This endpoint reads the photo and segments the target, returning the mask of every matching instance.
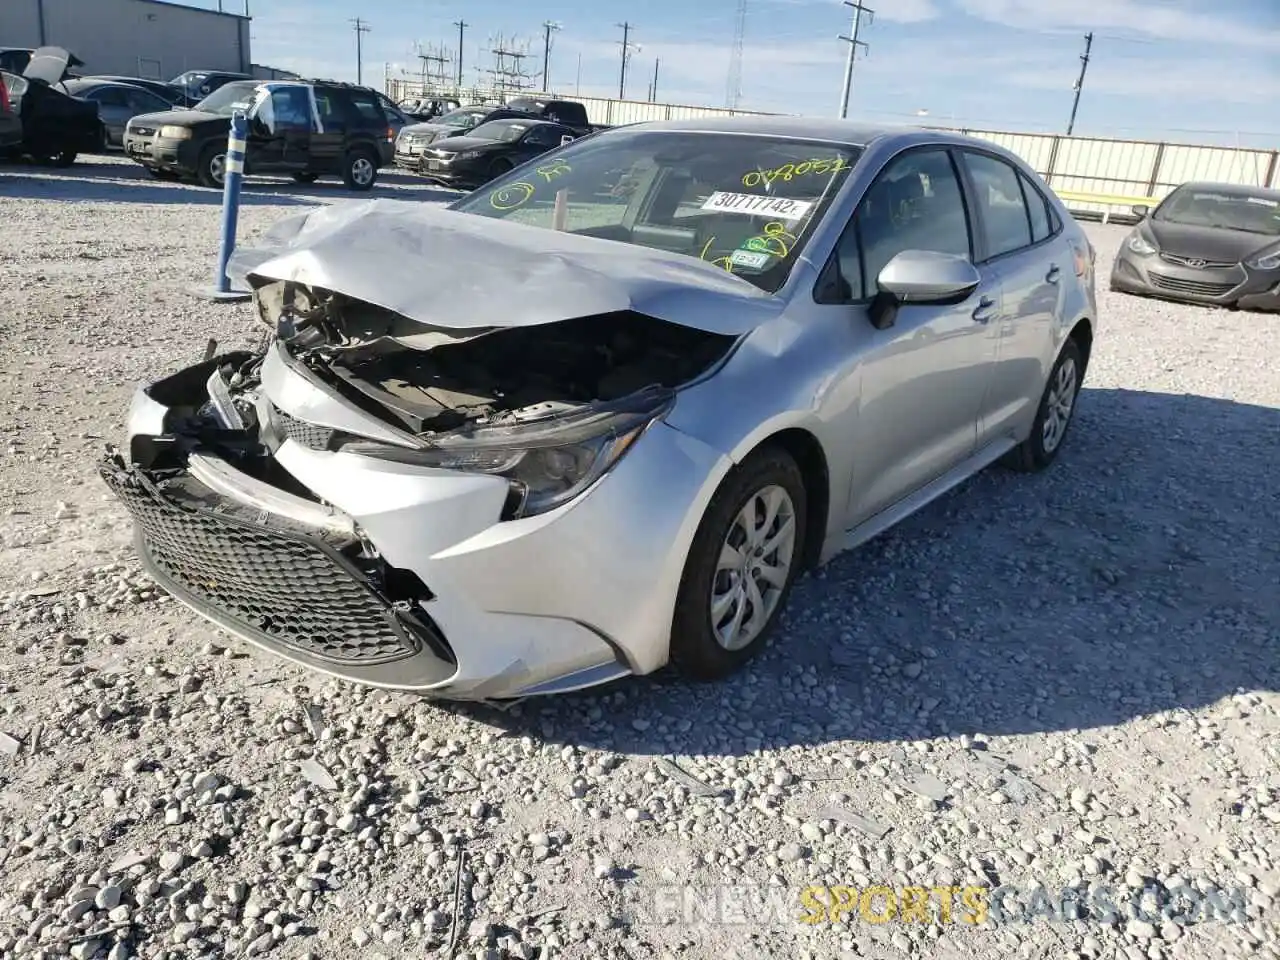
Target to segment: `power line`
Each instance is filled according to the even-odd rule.
[[[870,25],[874,19],[874,11],[862,5],[861,0],[843,0],[844,4],[853,9],[851,33],[848,37],[841,35],[839,39],[849,44],[848,50],[839,116],[842,120],[847,117],[848,107],[852,84],[855,62],[858,46],[869,49],[866,43],[858,40],[862,14],[867,14],[867,24]]]
[[[726,106],[732,109],[737,107],[741,98],[741,83],[748,0],[738,0],[735,22],[733,42],[726,88]]]
[[[362,37],[364,33],[370,32],[371,29],[363,19],[357,17],[349,21],[353,24],[356,35],[357,49],[357,83],[362,86]]]
[[[630,43],[629,36],[633,26],[628,22],[615,25],[623,29],[623,38],[621,42],[621,55],[619,99],[625,99],[625,86],[627,70],[630,57],[633,50],[638,53],[640,46]]]
[[[463,54],[464,34],[466,27],[470,25],[463,20],[460,20],[453,23],[458,29],[457,66],[457,73],[456,77],[458,92],[460,96],[463,84]]]
[[[1091,47],[1093,40],[1093,33],[1091,32],[1085,35],[1085,51],[1081,58],[1081,67],[1080,74],[1075,84],[1075,92],[1071,114],[1066,132],[1067,136],[1071,136],[1076,118],[1081,94],[1090,58]]]
[[[552,34],[562,28],[562,24],[552,21],[545,21],[543,25],[544,35],[544,51],[542,77],[542,89],[546,92],[550,92],[549,75],[549,57],[552,45]]]

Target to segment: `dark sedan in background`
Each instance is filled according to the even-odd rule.
[[[107,146],[122,149],[125,131],[130,119],[139,115],[162,112],[173,109],[172,103],[146,89],[128,83],[98,78],[85,78],[63,82],[60,87],[70,96],[96,103],[98,107],[98,114],[104,128]]]
[[[1122,245],[1113,267],[1110,282],[1111,290],[1207,305],[1280,312],[1280,190],[1211,183],[1187,183],[1174,190],[1149,215],[1146,207],[1135,207],[1133,212],[1143,218]]]
[[[463,189],[474,189],[528,161],[577,138],[573,129],[551,121],[518,119],[502,119],[481,124],[466,135],[445,139],[425,149],[420,159],[419,173],[431,180],[447,186]]]

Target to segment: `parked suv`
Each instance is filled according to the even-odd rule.
[[[191,105],[199,102],[229,82],[254,79],[250,74],[224,71],[189,70],[172,79],[169,84],[180,91],[185,100],[184,105]]]
[[[366,192],[374,185],[378,169],[392,161],[396,129],[376,90],[334,81],[249,81],[228,82],[191,109],[139,115],[130,120],[124,135],[125,154],[159,178],[193,178],[205,186],[219,187],[223,184],[230,119],[234,112],[244,112],[249,120],[245,174],[290,174],[299,182],[309,183],[325,175],[340,175],[349,189]]]

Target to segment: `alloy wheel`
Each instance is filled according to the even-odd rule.
[[[1075,360],[1069,356],[1064,358],[1054,377],[1047,398],[1042,430],[1042,446],[1046,453],[1053,453],[1062,441],[1072,414],[1077,390],[1077,374]]]

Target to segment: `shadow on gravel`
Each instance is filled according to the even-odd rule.
[[[1215,399],[1111,389],[1088,389],[1059,460],[1047,472],[1026,476],[994,467],[876,540],[797,582],[785,621],[769,650],[739,674],[717,684],[695,685],[662,673],[556,699],[529,699],[507,711],[475,706],[464,708],[515,733],[534,733],[557,742],[629,753],[745,754],[754,750],[839,742],[896,741],[973,732],[1006,735],[1107,727],[1159,711],[1202,707],[1240,690],[1280,689],[1280,548],[1280,410]]]
[[[222,205],[223,191],[194,184],[157,180],[136,164],[87,160],[66,168],[13,163],[0,164],[0,197],[52,201],[75,202]],[[241,193],[241,204],[283,206],[304,205],[348,199],[368,199],[379,198],[443,202],[456,199],[461,193],[426,186],[422,181],[385,169],[374,189],[364,193],[349,192],[338,178],[329,178],[306,186],[281,178],[248,178]]]

